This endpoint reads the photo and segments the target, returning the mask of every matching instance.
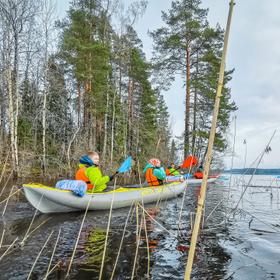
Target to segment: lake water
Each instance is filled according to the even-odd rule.
[[[254,176],[250,187],[245,188],[250,180],[250,176],[233,175],[231,179],[231,187],[229,192],[230,175],[225,174],[220,180],[208,187],[204,224],[198,243],[193,270],[192,279],[280,279],[280,204],[279,192],[280,182],[273,176]],[[178,227],[179,216],[182,203],[182,196],[168,201],[163,201],[158,205],[146,205],[145,225],[142,218],[142,229],[138,239],[135,235],[139,227],[136,220],[141,221],[142,209],[138,208],[138,218],[137,220],[135,207],[130,214],[121,249],[113,279],[131,279],[133,274],[135,279],[183,279],[190,238],[190,231],[199,192],[199,187],[189,187],[186,192],[179,232]],[[3,245],[0,251],[0,279],[26,279],[38,254],[49,235],[53,231],[52,235],[36,264],[30,279],[42,279],[46,273],[50,258],[60,229],[61,233],[51,267],[60,263],[47,279],[65,279],[66,272],[84,213],[53,214],[49,215],[37,213],[31,228],[32,233],[20,247],[17,240],[11,251],[1,259],[8,245],[12,243],[17,236],[20,242],[26,233],[34,213],[34,209],[26,200],[23,194],[19,192],[9,202],[4,215],[0,216],[0,239],[5,228]],[[108,211],[88,212],[81,234],[71,271],[69,279],[98,279],[104,247],[108,218]],[[113,210],[102,279],[110,279],[116,259],[123,234],[123,230],[130,208]],[[10,192],[10,185],[0,201]],[[5,203],[1,203],[0,208],[2,214]],[[148,248],[146,241],[145,227],[147,228]],[[241,201],[241,193],[247,189]]]

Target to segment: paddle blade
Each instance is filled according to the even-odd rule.
[[[198,162],[198,161],[197,157],[193,156],[188,156],[184,161],[182,165],[181,164],[181,168],[185,168],[183,169],[189,168],[195,166]]]
[[[124,173],[130,170],[132,165],[132,158],[130,155],[121,165],[118,170],[119,173]]]

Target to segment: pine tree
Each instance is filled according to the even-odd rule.
[[[155,45],[154,54],[154,65],[158,76],[160,76],[159,82],[164,88],[168,88],[174,80],[177,73],[183,74],[184,84],[186,88],[185,96],[185,121],[184,144],[184,156],[190,153],[198,154],[199,152],[204,153],[206,149],[205,141],[209,131],[210,118],[213,109],[214,95],[217,85],[220,58],[223,39],[223,33],[220,27],[211,28],[207,21],[207,16],[208,10],[200,8],[201,0],[177,0],[172,2],[171,9],[167,12],[162,12],[162,18],[166,25],[151,33]],[[230,113],[236,109],[235,105],[230,99],[230,90],[225,87],[223,100],[221,104],[221,114],[219,118],[216,149],[225,150],[226,144],[223,138],[223,134],[228,126]],[[225,85],[231,79],[231,75],[233,71],[229,71],[225,80]]]
[[[106,108],[106,98],[104,98],[104,93],[107,89],[108,77],[110,70],[109,58],[110,56],[110,46],[104,39],[104,24],[111,26],[104,17],[101,1],[88,1],[82,0],[75,3],[70,10],[68,15],[69,19],[69,23],[60,23],[60,26],[64,28],[62,40],[61,53],[61,57],[73,68],[74,76],[77,82],[78,102],[78,121],[83,124],[84,134],[88,140],[88,147],[100,150],[102,145],[101,140],[104,123],[104,116]]]
[[[175,79],[175,74],[179,72],[184,76],[186,90],[185,93],[185,123],[184,146],[184,152],[185,156],[189,153],[190,147],[190,111],[191,89],[191,71],[193,61],[193,57],[197,50],[202,47],[200,39],[203,30],[207,25],[206,17],[208,11],[199,7],[201,0],[178,0],[176,1],[172,1],[171,8],[167,13],[162,11],[162,20],[166,23],[166,27],[163,27],[151,33],[155,44],[155,53],[154,60],[157,70],[159,70],[167,86]]]

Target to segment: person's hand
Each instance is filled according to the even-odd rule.
[[[113,175],[109,176],[110,180],[111,182],[118,173],[119,175],[119,172],[117,170]]]

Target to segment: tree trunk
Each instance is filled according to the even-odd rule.
[[[106,156],[107,144],[107,137],[108,121],[108,115],[109,99],[109,91],[107,87],[106,96],[106,109],[104,119],[104,132],[103,149],[102,156],[103,160],[104,160]]]
[[[193,121],[192,138],[192,154],[195,155],[197,151],[195,150],[196,146],[195,144],[196,142],[196,127],[197,109],[197,86],[195,86],[194,96],[193,113]],[[197,55],[196,72],[196,82],[198,78],[198,55]]]
[[[14,103],[13,88],[12,83],[13,83],[12,79],[11,58],[11,47],[10,32],[8,29],[7,34],[7,44],[6,53],[7,53],[5,61],[6,65],[6,79],[8,98],[8,114],[10,133],[10,143],[12,162],[12,167],[13,173],[16,177],[17,166],[16,166],[15,145],[14,140],[15,142],[14,131],[14,123],[15,125],[14,116]]]
[[[189,129],[190,113],[190,50],[187,46],[186,51],[186,93],[185,112],[185,126],[184,145],[184,156],[186,159],[186,157],[189,153],[189,141],[190,133]]]
[[[133,148],[133,135],[132,131],[133,115],[133,96],[134,84],[133,80],[130,80],[129,78],[128,89],[128,115],[127,132],[127,141],[128,151],[131,152]]]
[[[113,112],[112,117],[111,134],[111,143],[110,160],[110,164],[112,165],[113,160],[114,144],[114,136],[115,120],[115,104],[116,94],[117,96],[116,92],[114,92],[113,101]]]
[[[43,174],[45,174],[46,164],[46,114],[47,96],[47,91],[46,87],[43,91],[43,99],[42,116],[42,146],[43,150],[42,157],[42,168]]]
[[[81,86],[79,82],[78,83],[77,87],[78,95],[78,102],[77,107],[78,123],[78,127],[80,127],[81,123]]]
[[[16,169],[14,173],[14,177],[16,178],[18,176],[19,170],[18,147],[18,125],[19,105],[19,84],[18,86],[19,80],[18,73],[19,73],[18,69],[19,65],[19,57],[18,48],[19,44],[18,35],[18,31],[14,29],[14,56],[13,77],[13,86],[12,84],[14,99],[15,104],[14,121],[14,143],[15,161],[15,165]]]

